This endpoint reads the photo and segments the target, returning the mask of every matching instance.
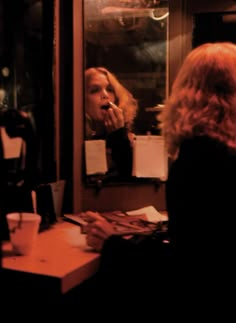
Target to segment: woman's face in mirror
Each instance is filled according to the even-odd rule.
[[[86,83],[85,96],[85,108],[86,112],[93,121],[101,122],[105,120],[107,112],[103,107],[110,102],[115,102],[115,95],[114,90],[108,79],[104,74],[98,72],[90,76]]]

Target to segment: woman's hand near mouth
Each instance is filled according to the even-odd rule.
[[[110,102],[110,106],[108,110],[107,109],[107,113],[106,117],[104,121],[105,125],[106,128],[109,133],[113,132],[125,126],[124,117],[122,109],[118,108],[115,104]]]

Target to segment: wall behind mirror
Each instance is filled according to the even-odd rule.
[[[36,166],[40,176],[39,181],[43,182],[53,180],[55,180],[55,157],[54,148],[55,144],[54,139],[54,107],[53,70],[53,41],[54,19],[54,0],[0,0],[0,87],[5,93],[2,109],[10,111],[24,111],[30,114],[36,137],[35,146],[37,149],[37,160],[35,160]]]
[[[54,68],[54,0],[0,0],[0,194],[0,224],[4,238],[8,238],[8,233],[5,215],[10,212],[23,211],[32,211],[32,205],[31,190],[36,189],[40,185],[56,180],[55,139],[54,88],[53,72]],[[12,154],[16,149],[16,142],[20,142],[17,153]],[[6,156],[6,151],[11,151],[10,155]]]
[[[168,1],[142,0],[129,0],[125,1],[117,0],[102,0],[98,1],[88,0],[84,0],[84,69],[103,66],[113,73],[118,79],[134,96],[138,103],[138,111],[133,126],[133,132],[137,135],[145,135],[148,133],[155,135],[159,135],[157,116],[168,94],[168,39],[169,5]],[[88,184],[97,179],[85,175]],[[119,181],[119,174],[117,178],[113,177],[111,182]],[[136,179],[132,178],[131,181]]]

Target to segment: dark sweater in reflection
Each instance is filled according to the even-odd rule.
[[[109,168],[108,173],[115,173],[122,179],[124,179],[130,177],[132,173],[132,150],[131,143],[128,137],[128,133],[126,128],[121,128],[117,130],[108,135],[107,136],[107,141],[106,139],[108,153],[110,150],[111,156],[111,164]]]
[[[170,167],[166,190],[167,206],[169,218],[168,237],[155,233],[151,236],[126,240],[117,236],[113,236],[107,240],[102,251],[101,264],[100,269],[95,279],[97,286],[93,291],[96,304],[107,304],[104,306],[119,306],[120,313],[126,310],[137,318],[144,311],[147,315],[156,313],[156,309],[160,309],[160,314],[165,314],[166,319],[176,310],[175,315],[185,316],[189,310],[194,315],[211,312],[212,307],[225,305],[224,301],[227,300],[227,306],[231,307],[227,295],[232,295],[234,287],[235,264],[236,196],[236,152],[218,141],[207,137],[199,137],[183,141],[178,158]],[[101,290],[106,296],[100,297]],[[170,243],[165,243],[167,237]]]
[[[102,176],[102,181],[105,182],[117,181],[121,181],[129,179],[132,175],[132,148],[127,129],[125,127],[117,130],[109,134],[104,134],[103,136],[91,135],[88,139],[97,140],[102,139],[106,141],[106,150],[108,166],[108,172]],[[97,176],[89,176],[89,181],[91,182],[97,180]]]

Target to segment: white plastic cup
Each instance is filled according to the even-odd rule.
[[[20,255],[27,255],[31,254],[36,239],[39,231],[39,227],[41,220],[41,216],[35,213],[21,212],[16,212],[14,213],[10,213],[6,215],[10,237],[10,241],[12,245],[14,253]]]

